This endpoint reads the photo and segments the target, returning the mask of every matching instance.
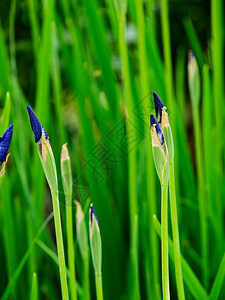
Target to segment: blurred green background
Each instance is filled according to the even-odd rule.
[[[60,154],[62,144],[67,142],[72,162],[73,178],[73,198],[80,202],[84,210],[88,227],[88,209],[91,198],[97,214],[101,231],[103,250],[103,288],[105,299],[161,299],[160,238],[157,233],[157,224],[153,218],[154,213],[160,221],[160,186],[152,160],[149,115],[154,112],[152,92],[156,91],[168,109],[174,138],[176,183],[181,251],[185,261],[182,265],[186,299],[225,299],[224,275],[225,265],[224,253],[225,245],[224,227],[225,185],[224,166],[225,160],[224,127],[224,4],[222,0],[202,1],[106,0],[47,0],[9,1],[1,0],[0,5],[0,100],[1,114],[6,111],[5,122],[0,124],[1,136],[9,123],[14,123],[14,131],[6,173],[0,192],[0,295],[4,294],[8,284],[11,299],[26,299],[30,297],[33,272],[37,273],[39,299],[60,299],[60,286],[53,221],[47,224],[37,242],[33,240],[41,225],[52,210],[50,194],[38,156],[25,105],[31,105],[49,136],[57,165],[63,229],[65,237],[65,201],[60,174]],[[187,76],[187,51],[193,49],[199,68],[199,79],[200,99],[190,99]],[[84,299],[82,278],[83,266],[76,240],[75,217],[76,210],[74,204],[73,209],[78,299]],[[171,299],[177,299],[177,295],[173,260],[170,258],[170,279]],[[92,298],[95,300],[94,270],[90,263],[90,282]],[[6,91],[10,91],[11,99],[6,103]],[[66,237],[64,241],[65,251],[67,246]]]

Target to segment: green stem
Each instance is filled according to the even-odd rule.
[[[223,69],[224,63],[223,57],[224,51],[224,37],[223,28],[224,30],[223,21],[223,1],[219,0],[215,1],[211,0],[211,18],[212,40],[212,62],[213,94],[213,98],[215,118],[215,138],[214,151],[213,155],[214,157],[215,179],[216,184],[215,189],[215,200],[217,211],[217,229],[221,238],[220,238],[219,242],[221,242],[223,234],[223,210],[222,195],[221,191],[222,183],[222,169],[223,163],[222,159],[223,151],[223,138],[221,138],[223,134],[224,119],[223,117],[224,115],[221,109],[223,106],[224,73]]]
[[[128,59],[128,52],[126,43],[125,38],[125,31],[126,19],[125,14],[121,13],[119,16],[119,39],[120,51],[122,63],[122,75],[124,83],[124,96],[125,102],[127,109],[127,115],[126,122],[127,132],[132,132],[133,128],[130,121],[135,121],[132,115],[131,115],[133,107],[133,101],[132,94],[131,89],[132,91],[130,80],[130,75]],[[131,236],[133,236],[134,224],[134,217],[137,212],[136,189],[136,149],[132,149],[132,143],[129,143],[128,139],[128,155],[129,189],[129,199]]]
[[[169,285],[169,271],[168,250],[168,201],[168,185],[163,186],[162,184],[161,189],[161,225],[162,245],[161,255],[162,257],[162,282],[163,296],[163,300],[169,300],[170,298]]]
[[[72,213],[72,200],[71,202],[72,196],[70,195],[69,194],[66,198],[66,225],[67,231],[68,251],[68,262],[70,274],[70,280],[69,278],[70,284],[70,290],[71,298],[72,300],[76,300],[77,299],[76,286],[75,267],[75,258],[74,251],[73,236],[73,232]]]
[[[152,217],[156,212],[155,180],[154,167],[152,152],[151,138],[149,135],[149,115],[145,121],[144,119],[144,125],[145,133],[148,138],[145,144],[146,150],[146,176],[147,184],[146,182],[149,214],[149,229],[150,237],[149,235],[150,247],[146,242],[146,249],[147,247],[146,255],[150,256],[149,264],[146,268],[146,280],[148,283],[148,276],[150,279],[148,286],[147,293],[147,299],[157,298],[157,294],[159,283],[159,259],[157,239],[157,235],[154,229],[153,221]],[[149,78],[147,58],[146,47],[146,31],[145,24],[144,7],[144,3],[139,0],[135,0],[137,16],[138,40],[138,51],[139,69],[140,91],[140,99],[146,99],[142,101],[142,111],[144,112],[149,105],[149,97],[145,97],[148,93],[150,88],[149,83]],[[147,1],[149,12],[151,12],[150,19],[150,25],[155,24],[153,19],[154,13],[152,7],[153,5],[153,1]],[[151,178],[151,184],[149,184],[149,178]],[[149,276],[148,271],[151,275]]]
[[[84,292],[85,296],[84,299],[86,300],[90,300],[90,292],[89,277],[89,258],[86,258],[84,261]]]
[[[162,29],[163,47],[163,51],[165,63],[165,69],[166,89],[167,102],[169,109],[170,107],[171,114],[169,115],[173,114],[173,90],[172,71],[171,51],[170,40],[169,19],[168,14],[169,16],[168,5],[168,0],[161,0],[161,23]],[[170,119],[173,125],[173,115],[172,115]]]
[[[170,201],[171,219],[172,223],[173,241],[174,258],[175,270],[177,287],[178,295],[178,299],[180,300],[184,300],[185,298],[183,282],[181,263],[180,245],[179,236],[178,222],[177,211],[176,197],[175,186],[174,165],[174,162],[170,162],[170,172],[169,185]]]
[[[203,261],[202,275],[205,287],[206,286],[208,286],[208,249],[207,244],[208,246],[207,227],[206,217],[207,215],[207,200],[205,196],[204,177],[204,172],[203,155],[200,122],[199,109],[193,107],[194,130],[195,144],[196,154],[197,170],[199,189],[199,194],[198,192],[199,200],[200,221],[201,233],[201,250]]]
[[[97,300],[103,300],[103,296],[102,281],[102,275],[101,273],[97,274],[97,273],[95,274],[96,288]]]
[[[61,223],[60,210],[59,206],[58,191],[51,191],[52,197],[53,206],[54,218],[55,229],[57,246],[59,264],[60,278],[61,284],[62,298],[63,300],[67,300],[69,299],[68,292],[66,274],[65,256],[64,253],[63,239]]]
[[[123,12],[118,13],[119,27],[119,42],[120,52],[122,64],[122,76],[124,83],[124,97],[127,110],[126,113],[126,128],[128,133],[133,131],[133,126],[136,122],[135,118],[132,114],[132,110],[134,106],[133,99],[131,83],[130,78],[130,74],[128,57],[128,51],[126,42],[125,37],[126,15],[125,11],[121,11]],[[136,256],[137,249],[132,248],[138,245],[135,244],[133,239],[135,235],[135,215],[138,215],[137,193],[136,184],[137,165],[136,160],[137,152],[136,148],[132,149],[132,144],[127,136],[128,144],[128,175],[129,197],[129,212],[130,220],[131,254],[131,260],[132,268],[134,271],[134,275],[138,269],[135,264],[138,260]],[[133,295],[139,295],[139,277],[138,275],[133,278],[134,285],[133,288],[134,290]]]

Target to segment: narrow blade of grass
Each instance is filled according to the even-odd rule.
[[[225,253],[224,255],[221,262],[216,276],[208,299],[210,300],[214,300],[218,299],[221,290],[225,275]]]
[[[34,271],[33,276],[31,289],[30,300],[38,300],[38,286],[37,275]]]
[[[24,255],[16,269],[11,277],[10,281],[1,298],[1,300],[6,300],[9,298],[13,291],[19,277],[24,267],[26,262],[28,259],[32,251],[34,245],[36,241],[46,227],[53,217],[53,211],[46,219],[39,229],[37,233],[31,243],[29,247]]]

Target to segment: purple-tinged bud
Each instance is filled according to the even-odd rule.
[[[93,223],[93,219],[95,218],[97,222],[98,225],[98,221],[97,216],[94,209],[92,202],[90,205],[90,219],[91,225],[90,223],[92,229]]]
[[[90,237],[90,243],[92,256],[93,264],[95,270],[95,274],[98,275],[102,274],[101,273],[102,259],[102,248],[100,231],[96,214],[92,204],[90,206],[89,217]]]
[[[2,164],[6,159],[7,154],[10,144],[12,138],[13,130],[13,125],[11,124],[5,132],[1,138],[0,136],[0,164]]]
[[[155,107],[156,116],[158,123],[161,123],[162,117],[162,109],[164,106],[164,105],[156,93],[157,92],[153,92],[154,101]]]
[[[153,114],[151,114],[150,117],[151,129],[153,125],[155,128],[156,133],[159,141],[162,146],[164,143],[164,137],[162,131],[159,126],[159,125],[156,120]]]
[[[34,134],[34,138],[36,143],[38,143],[41,139],[42,135],[44,134],[46,140],[48,140],[48,136],[46,132],[38,119],[33,110],[28,104],[27,107],[26,105],[29,114],[31,126]]]
[[[166,143],[164,137],[163,133],[156,120],[152,114],[150,117],[151,127],[152,147],[152,149],[153,157],[157,173],[160,181],[162,185],[166,185],[168,182],[168,152]]]

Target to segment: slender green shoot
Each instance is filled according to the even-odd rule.
[[[72,208],[72,175],[70,159],[67,147],[67,143],[62,146],[61,157],[61,170],[63,185],[66,201],[66,225],[67,231],[68,253],[68,262],[70,274],[70,290],[71,298],[72,300],[76,300],[77,298],[76,288],[75,265],[74,245],[73,238],[73,231]]]
[[[170,299],[169,280],[169,272],[168,249],[168,192],[169,170],[168,150],[164,136],[158,124],[153,115],[152,114],[150,118],[151,124],[151,130],[152,144],[153,156],[156,169],[160,181],[161,187],[161,223],[162,225],[161,229],[162,241],[161,252],[162,274],[162,281],[163,299],[166,300]]]
[[[208,285],[208,245],[207,222],[207,213],[208,199],[206,198],[205,185],[205,176],[204,163],[203,148],[201,131],[200,116],[200,77],[199,70],[196,59],[193,53],[189,51],[188,74],[188,78],[189,88],[191,100],[194,125],[195,151],[196,149],[197,174],[199,189],[198,189],[200,219],[201,233],[201,250],[203,261],[202,276],[204,283],[207,288]]]
[[[47,181],[51,191],[53,208],[54,215],[54,219],[56,238],[57,247],[59,263],[59,267],[61,284],[62,299],[65,300],[69,299],[67,283],[66,272],[65,256],[64,251],[62,230],[61,221],[59,202],[58,191],[58,186],[56,166],[54,157],[52,149],[47,134],[30,106],[27,106],[27,108],[29,115],[32,128],[34,134],[34,138],[37,146],[38,152],[43,168]]]
[[[84,298],[85,300],[89,300],[90,298],[90,293],[89,272],[89,255],[88,236],[87,231],[84,214],[81,206],[79,202],[75,200],[76,206],[76,224],[77,240],[83,262],[84,270],[83,278],[84,284],[83,286],[84,290]]]
[[[169,161],[169,182],[170,202],[171,218],[172,224],[173,240],[174,256],[175,270],[177,287],[178,295],[179,300],[183,300],[185,299],[183,282],[181,264],[180,244],[179,239],[178,221],[177,212],[176,196],[175,185],[174,162],[174,146],[172,132],[167,112],[166,113],[166,108],[157,96],[158,95],[154,94],[155,105],[157,114],[160,110],[161,121],[161,125],[168,149]]]
[[[161,189],[161,221],[162,225],[161,229],[162,233],[162,255],[161,253],[162,259],[161,257],[162,263],[162,279],[163,299],[165,300],[170,299],[169,288],[169,271],[168,250],[168,185],[163,186],[162,184]]]
[[[31,289],[30,300],[38,300],[38,286],[37,275],[35,271],[33,274],[32,284]]]
[[[100,232],[98,221],[92,203],[90,206],[89,220],[90,240],[92,257],[95,274],[96,292],[97,300],[103,300],[103,295],[102,278],[102,274],[101,270],[102,266],[102,248]]]

